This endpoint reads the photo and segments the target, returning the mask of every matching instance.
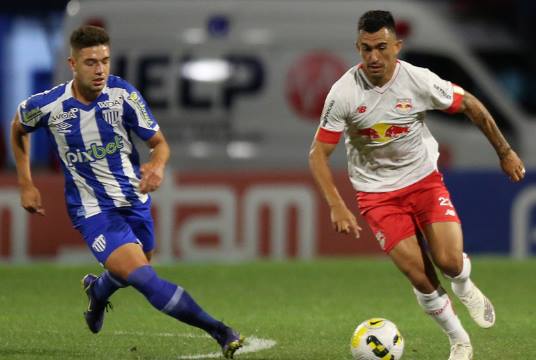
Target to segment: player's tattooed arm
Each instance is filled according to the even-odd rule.
[[[15,161],[17,173],[17,177],[20,190],[21,206],[30,213],[36,213],[43,216],[45,215],[45,210],[42,205],[41,196],[39,191],[33,183],[30,166],[30,150],[29,135],[24,129],[20,123],[18,115],[15,115],[11,124],[11,145],[12,151]]]
[[[484,134],[494,148],[499,158],[502,169],[513,181],[519,181],[523,179],[525,174],[525,168],[522,161],[511,147],[497,126],[492,116],[483,104],[473,95],[465,90],[465,92],[460,112],[464,113]]]
[[[142,193],[146,193],[154,191],[160,186],[163,180],[165,167],[170,155],[170,149],[161,131],[159,131],[149,139],[147,143],[151,150],[150,160],[142,165],[140,169],[142,176],[140,183],[140,190]]]

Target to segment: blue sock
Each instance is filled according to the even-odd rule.
[[[106,271],[99,276],[92,288],[93,294],[97,299],[101,301],[105,301],[116,291],[120,288],[128,287],[128,283],[117,276],[114,275],[108,271]]]
[[[221,331],[223,324],[213,318],[203,310],[183,288],[159,278],[150,265],[139,267],[128,276],[128,283],[142,293],[155,308],[181,321],[204,330],[214,337]]]

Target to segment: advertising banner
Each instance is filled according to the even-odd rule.
[[[200,172],[168,174],[162,186],[153,196],[153,214],[155,221],[158,261],[169,262],[178,260],[197,261],[237,261],[260,259],[305,259],[328,256],[382,255],[380,248],[363,219],[358,217],[363,230],[361,238],[338,234],[332,229],[329,210],[308,172]],[[513,184],[499,171],[445,172],[445,180],[461,220],[464,233],[465,250],[470,254],[510,254],[518,259],[536,253],[536,177],[529,174],[522,184]],[[63,179],[61,175],[36,175],[34,179],[42,195],[46,216],[30,215],[21,208],[15,177],[11,175],[0,176],[0,259],[18,262],[47,258],[68,261],[91,260],[91,256],[77,231],[73,229],[66,213],[63,194]],[[335,173],[335,180],[350,209],[357,213],[355,196],[345,172]]]

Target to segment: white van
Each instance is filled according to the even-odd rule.
[[[316,129],[324,98],[333,82],[347,69],[360,61],[354,46],[357,20],[367,10],[384,9],[392,12],[405,39],[401,57],[416,65],[428,67],[442,77],[457,83],[480,98],[491,111],[504,133],[529,166],[536,166],[536,142],[532,139],[536,126],[510,102],[492,77],[454,34],[441,15],[422,3],[390,1],[236,0],[214,0],[182,1],[172,0],[146,1],[94,0],[90,1],[73,1],[68,5],[65,26],[66,39],[72,30],[82,24],[97,24],[105,27],[112,37],[113,73],[125,78],[138,88],[146,98],[172,146],[174,167],[178,169],[302,169],[306,167],[308,149]],[[441,146],[443,163],[455,168],[498,167],[496,155],[480,131],[461,116],[449,116],[439,112],[431,112],[428,117],[428,125]],[[59,61],[57,81],[66,81],[70,76],[68,67]],[[334,167],[342,168],[347,165],[341,146],[334,160]]]

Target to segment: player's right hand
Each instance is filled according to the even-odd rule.
[[[360,235],[361,228],[358,224],[356,218],[344,204],[340,205],[336,205],[331,207],[331,220],[334,228],[337,232],[347,234],[353,234],[357,239]]]
[[[517,182],[521,181],[525,176],[525,167],[522,160],[519,157],[515,151],[511,150],[503,157],[502,157],[500,161],[502,170],[509,176],[512,181]]]
[[[33,185],[29,185],[21,187],[21,204],[24,209],[31,213],[36,213],[42,216],[46,215],[45,214],[45,210],[42,205],[40,191]]]
[[[141,165],[140,170],[142,176],[139,187],[141,193],[145,194],[157,190],[160,186],[163,180],[164,176],[164,166],[156,164],[152,162],[148,162]]]

